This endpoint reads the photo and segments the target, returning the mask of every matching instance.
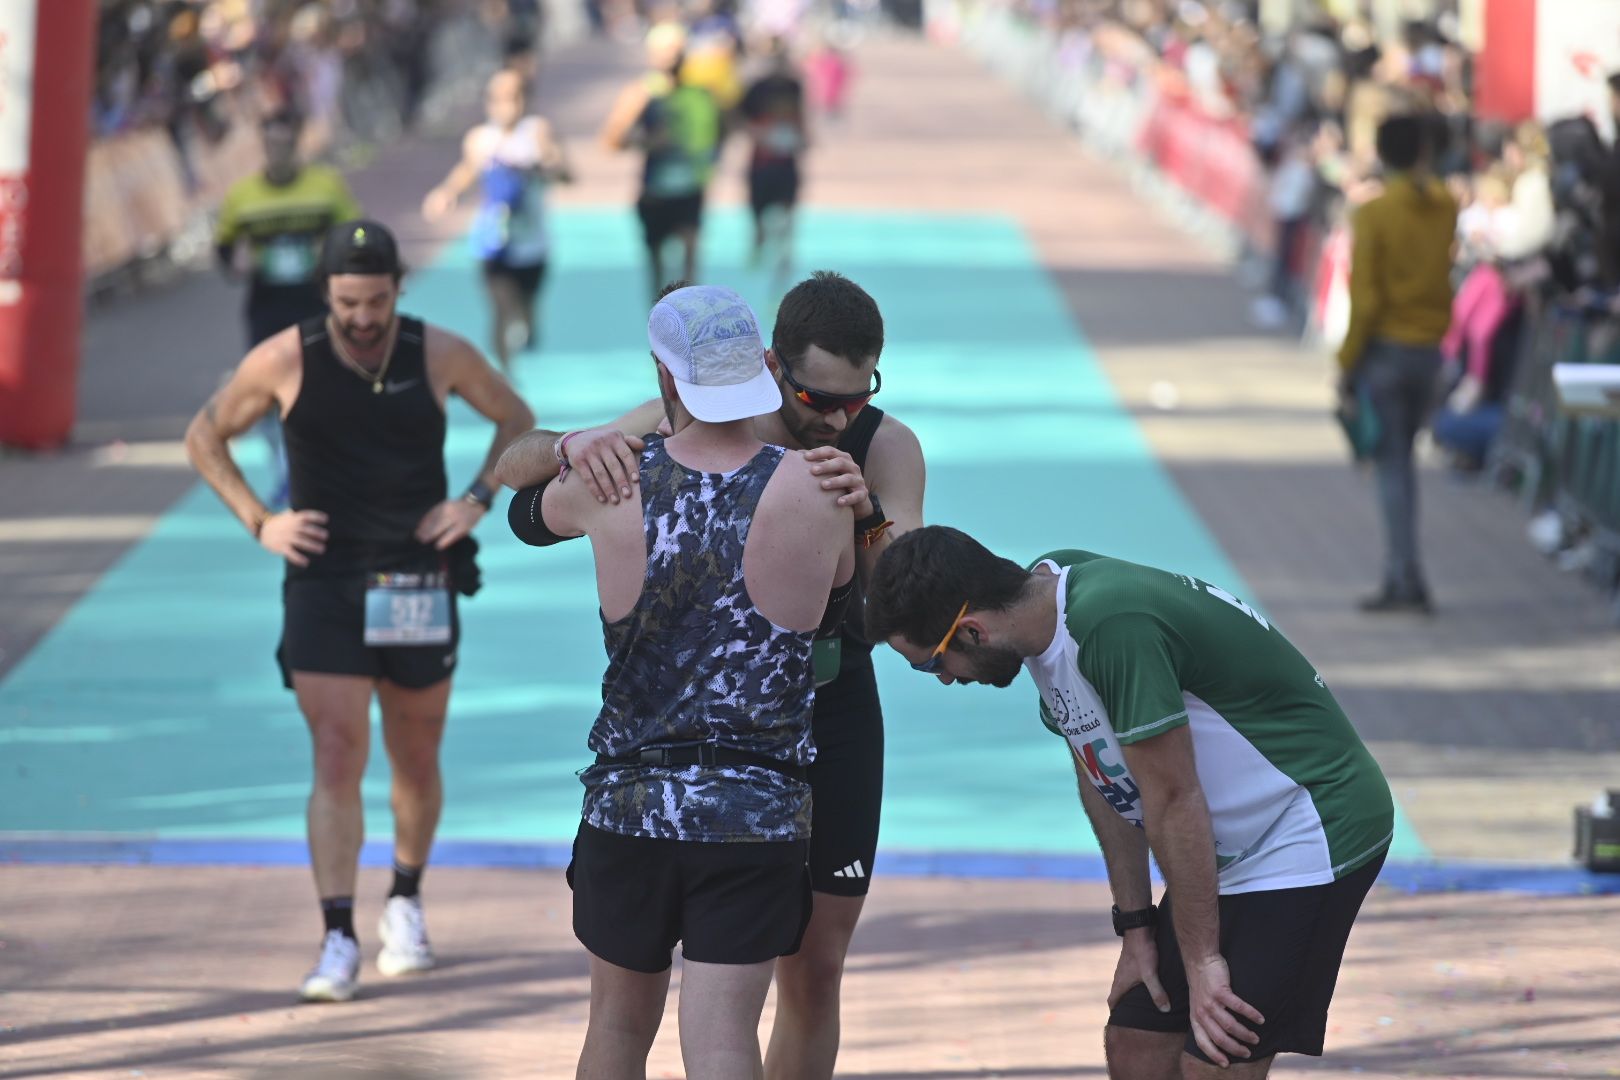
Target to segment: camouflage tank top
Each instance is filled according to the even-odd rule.
[[[737,470],[723,474],[694,472],[671,460],[660,437],[649,437],[640,459],[640,485],[648,558],[641,596],[627,617],[603,624],[609,664],[603,680],[603,706],[588,739],[590,750],[619,759],[651,747],[707,743],[802,766],[812,762],[811,718],[813,705],[812,633],[781,629],[758,611],[744,586],[743,551],[758,500],[786,450],[768,445]],[[633,765],[600,763],[579,773],[586,788],[582,818],[593,827],[623,835],[705,842],[788,841],[809,837],[811,800],[808,784],[766,767],[750,765]]]

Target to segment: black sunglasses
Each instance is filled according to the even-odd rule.
[[[820,413],[827,414],[841,409],[851,415],[858,413],[881,388],[881,374],[875,369],[873,373],[874,384],[870,390],[859,394],[834,394],[805,387],[794,379],[785,362],[778,365],[783,377],[795,392],[794,397],[809,408]]]

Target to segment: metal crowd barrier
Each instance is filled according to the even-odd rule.
[[[1620,420],[1570,415],[1560,409],[1551,372],[1556,363],[1620,363],[1620,334],[1614,333],[1614,316],[1606,310],[1565,298],[1546,303],[1532,318],[1524,338],[1504,412],[1504,425],[1492,448],[1490,467],[1496,482],[1518,492],[1527,509],[1536,512],[1550,510],[1557,514],[1569,541],[1589,547],[1583,571],[1595,585],[1615,595],[1614,620],[1620,624]]]

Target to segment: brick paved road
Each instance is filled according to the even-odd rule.
[[[569,930],[569,894],[559,872],[433,870],[424,885],[442,969],[418,980],[383,981],[368,965],[377,944],[370,925],[388,882],[377,871],[362,874],[358,920],[369,959],[361,998],[347,1006],[296,1006],[291,991],[314,955],[316,921],[303,871],[154,868],[6,868],[0,979],[0,1076],[189,1078],[305,1075],[288,1066],[409,1060],[435,1079],[570,1076],[583,1034],[588,989],[584,956]],[[1379,889],[1355,932],[1332,1016],[1326,1059],[1286,1059],[1286,1069],[1329,1077],[1464,1076],[1603,1080],[1620,1074],[1619,981],[1612,945],[1620,898],[1543,900],[1486,895],[1404,896]],[[845,1031],[839,1076],[872,1080],[955,1080],[974,1076],[1044,1080],[1103,1075],[1100,1033],[1116,950],[1102,885],[889,878],[876,886],[856,937],[846,987]],[[649,1077],[681,1076],[672,1011],[657,1040]]]

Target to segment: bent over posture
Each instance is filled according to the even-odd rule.
[[[959,531],[932,525],[900,537],[878,561],[866,611],[869,633],[942,682],[1009,686],[1025,667],[1039,690],[1042,722],[1070,744],[1084,805],[1103,850],[1115,903],[1114,927],[1125,942],[1110,994],[1105,1047],[1113,1080],[1161,1080],[1230,1074],[1260,1080],[1279,1051],[1321,1055],[1330,1000],[1351,926],[1378,872],[1393,834],[1393,800],[1378,766],[1315,669],[1263,615],[1222,588],[1193,577],[1070,549],[1050,552],[1027,568],[994,555]],[[1167,881],[1163,903],[1154,907],[1147,859],[1150,847]]]

